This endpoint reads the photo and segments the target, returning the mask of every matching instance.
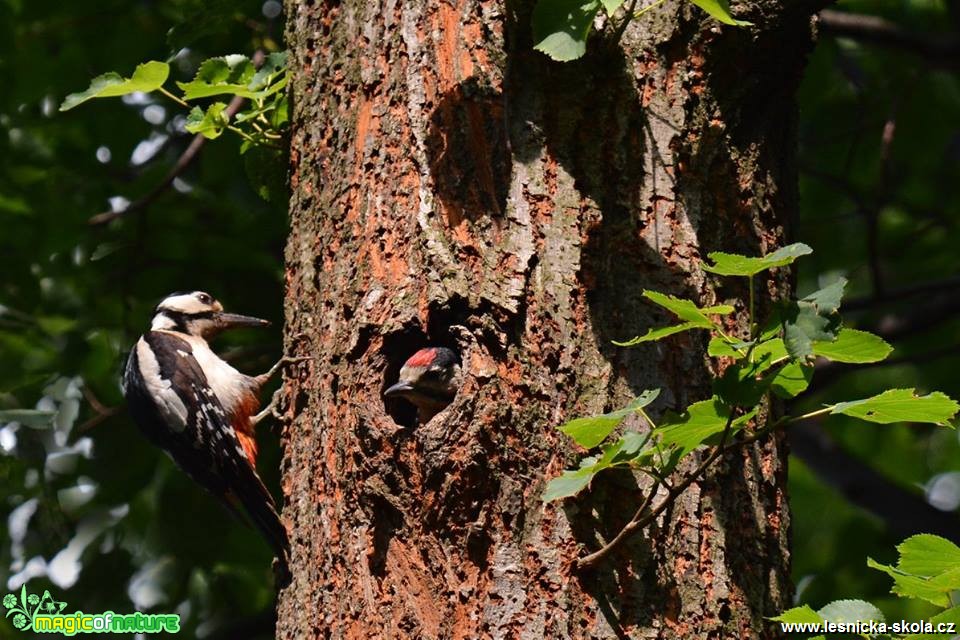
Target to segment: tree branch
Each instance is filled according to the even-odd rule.
[[[881,518],[890,530],[903,537],[922,532],[938,534],[960,544],[960,518],[955,514],[938,510],[924,501],[922,497],[894,483],[866,463],[844,451],[832,438],[811,420],[790,431],[789,440],[792,453],[802,460],[817,477],[840,492],[847,500]]]
[[[890,21],[877,16],[847,13],[829,9],[824,9],[819,13],[821,29],[826,33],[838,37],[846,37],[882,46],[901,49],[917,55],[938,67],[953,69],[960,67],[960,39],[953,36],[938,34],[918,33],[909,31]]]

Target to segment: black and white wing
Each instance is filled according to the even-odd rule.
[[[134,419],[148,439],[165,451],[183,471],[233,510],[240,504],[270,543],[279,558],[284,561],[289,545],[285,529],[277,514],[273,498],[262,482],[240,443],[223,407],[212,389],[188,342],[170,332],[152,330],[140,338],[129,354],[123,380],[123,390]]]

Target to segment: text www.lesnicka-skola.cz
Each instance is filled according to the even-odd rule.
[[[866,635],[890,634],[914,634],[918,633],[951,635],[956,633],[957,623],[949,622],[943,622],[935,623],[927,621],[918,621],[910,622],[903,620],[891,623],[871,621],[836,622],[826,621],[819,623],[795,623],[781,622],[782,631],[786,633],[846,633]]]

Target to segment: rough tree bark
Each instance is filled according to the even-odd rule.
[[[287,249],[286,329],[300,352],[316,356],[308,375],[288,382],[290,424],[285,430],[284,517],[292,533],[292,583],[280,594],[279,638],[671,638],[770,637],[778,634],[761,620],[790,602],[788,527],[783,444],[769,439],[725,461],[703,481],[695,484],[657,522],[593,571],[578,574],[573,560],[613,537],[637,507],[646,480],[625,475],[597,479],[590,496],[561,505],[542,505],[543,485],[576,457],[572,447],[553,427],[568,418],[617,408],[645,388],[663,388],[654,416],[711,395],[703,332],[628,351],[611,346],[668,319],[639,297],[645,287],[713,303],[746,293],[705,276],[698,261],[712,249],[758,254],[782,244],[797,208],[794,93],[811,41],[811,19],[801,2],[751,0],[736,7],[754,28],[723,27],[690,4],[671,0],[630,25],[617,43],[610,25],[593,36],[585,59],[561,65],[532,50],[529,2],[490,0],[288,1],[293,101],[291,232]],[[385,405],[381,395],[407,356],[428,343],[456,347],[464,359],[464,382],[454,404],[426,425],[411,429],[413,416],[404,405]],[[776,295],[788,288],[782,277],[763,284]],[[746,329],[742,312],[733,331]]]

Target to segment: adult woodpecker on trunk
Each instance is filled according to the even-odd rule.
[[[384,396],[390,398],[403,398],[416,406],[418,423],[424,424],[449,405],[456,394],[460,376],[459,358],[454,351],[443,347],[427,347],[419,350],[406,361],[400,371],[398,382],[385,390]]]
[[[181,469],[236,514],[241,506],[272,547],[285,574],[289,545],[286,529],[280,520],[273,498],[256,472],[257,445],[253,427],[273,411],[278,396],[259,414],[259,393],[263,385],[283,366],[304,359],[284,357],[265,374],[247,377],[211,351],[207,341],[224,330],[240,327],[264,327],[270,324],[266,320],[224,312],[221,304],[205,292],[195,291],[190,293],[174,293],[164,299],[155,310],[150,329],[134,344],[127,361],[122,386],[132,416],[147,438],[166,452]]]

